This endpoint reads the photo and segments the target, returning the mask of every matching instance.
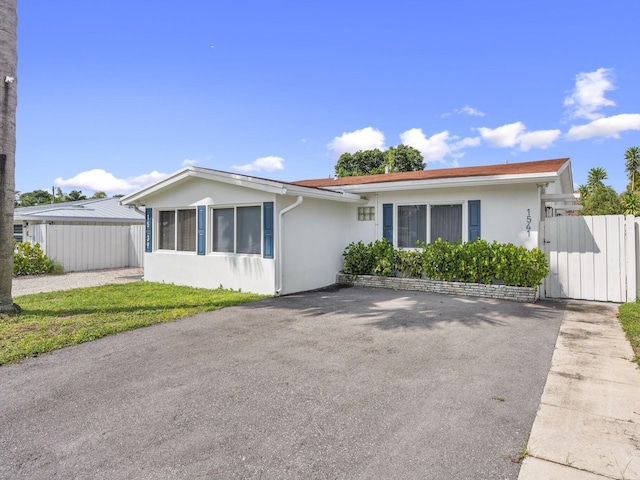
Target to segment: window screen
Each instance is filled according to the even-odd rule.
[[[215,252],[234,252],[234,208],[224,208],[222,209],[213,209],[213,229],[212,250]]]
[[[196,209],[186,209],[184,210],[178,210],[177,215],[177,251],[196,251]]]
[[[249,207],[237,207],[237,240],[236,253],[261,254],[261,208],[258,206],[251,206]]]
[[[408,206],[398,206],[398,217],[397,221],[398,227],[397,235],[398,247],[405,248],[415,248],[417,241],[426,242],[426,233],[427,205],[410,205]]]
[[[439,238],[452,244],[462,240],[462,204],[455,204],[453,205],[432,205],[430,209],[431,218],[430,241],[433,242]]]
[[[166,250],[175,250],[175,211],[160,211],[159,214],[158,239],[158,248]]]

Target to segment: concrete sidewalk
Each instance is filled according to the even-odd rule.
[[[561,480],[640,479],[640,373],[635,364],[630,362],[633,352],[617,318],[617,305],[588,302],[569,301],[567,307],[554,352],[551,367],[528,443],[528,454],[523,463],[518,480]]]

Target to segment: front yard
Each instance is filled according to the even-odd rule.
[[[157,323],[170,321],[202,312],[215,310],[264,298],[260,295],[220,289],[212,290],[146,282],[138,282],[120,285],[110,285],[20,296],[13,300],[23,308],[22,313],[12,316],[0,314],[0,366],[56,349],[85,342],[109,335]]]

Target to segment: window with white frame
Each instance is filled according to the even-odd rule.
[[[158,249],[163,250],[173,250],[189,252],[196,252],[197,224],[196,208],[187,209],[163,210],[159,211],[158,240]]]
[[[434,242],[437,238],[454,243],[462,239],[462,204],[444,204],[440,205],[398,205],[397,210],[397,243],[400,248],[415,248],[418,242]]]
[[[212,252],[218,252],[244,254],[261,254],[262,228],[261,206],[237,206],[239,207],[215,208],[212,212]]]
[[[415,248],[418,241],[426,243],[427,239],[426,235],[427,231],[427,205],[402,205],[398,207],[397,238],[398,246],[402,248]]]
[[[371,221],[375,219],[375,211],[373,206],[368,206],[366,207],[358,207],[357,212],[357,217],[358,221]]]

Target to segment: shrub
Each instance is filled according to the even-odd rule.
[[[394,249],[388,240],[384,239],[365,245],[361,242],[352,243],[343,251],[344,263],[343,273],[358,275],[375,274],[381,276],[397,275],[416,278],[422,276],[433,279],[489,284],[495,281],[514,286],[537,287],[548,274],[548,267],[546,255],[539,249],[528,250],[524,247],[507,244],[492,243],[479,239],[472,242],[452,244],[439,239],[430,244],[419,243],[417,249],[413,250]]]
[[[373,274],[380,276],[389,276],[393,274],[396,269],[396,251],[390,242],[386,239],[381,239],[369,244],[368,248],[374,260]]]
[[[400,249],[396,251],[396,269],[400,276],[412,278],[418,278],[422,275],[423,269],[423,258],[420,250],[406,250]]]
[[[375,264],[375,260],[368,246],[366,246],[362,241],[350,243],[345,249],[343,253],[344,263],[342,272],[354,276],[372,274]]]
[[[39,243],[31,244],[28,242],[17,242],[14,254],[14,265],[13,272],[14,276],[48,273],[59,267],[46,256],[42,250]]]

